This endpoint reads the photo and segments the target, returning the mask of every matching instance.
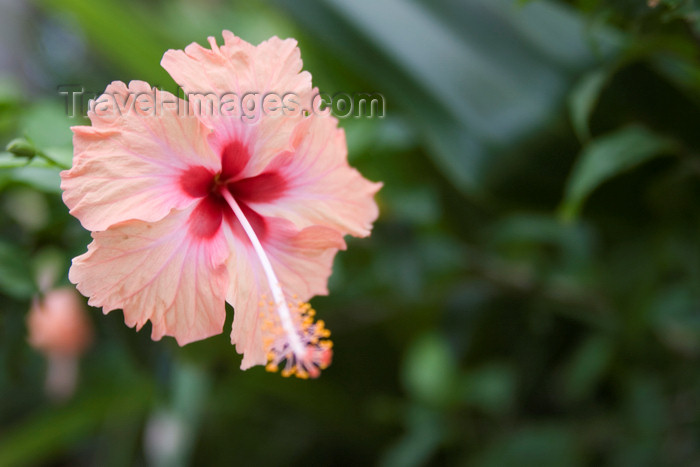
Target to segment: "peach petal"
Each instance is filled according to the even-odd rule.
[[[235,36],[229,31],[223,31],[225,44],[219,47],[214,37],[209,37],[210,49],[205,48],[196,43],[191,44],[183,50],[169,50],[164,54],[161,65],[187,93],[213,93],[220,97],[226,93],[234,93],[240,97],[248,93],[258,93],[263,94],[273,92],[282,96],[287,93],[294,93],[300,99],[309,100],[312,90],[310,73],[301,70],[303,66],[296,40],[292,39],[282,40],[275,37],[261,43],[257,47]]]
[[[201,166],[215,170],[220,169],[220,161],[207,144],[208,129],[191,115],[183,115],[173,106],[161,105],[164,101],[176,102],[178,98],[166,92],[154,91],[144,82],[132,81],[128,88],[122,82],[113,82],[105,91],[103,103],[98,103],[89,114],[94,126],[73,126],[75,155],[72,169],[61,173],[64,203],[70,208],[70,213],[79,219],[87,230],[103,230],[116,223],[133,219],[154,222],[161,219],[174,208],[184,209],[196,200],[182,189],[179,182],[181,174],[191,166]],[[139,99],[139,95],[153,97],[153,109],[148,110],[148,99]]]
[[[341,233],[361,237],[368,236],[378,215],[378,207],[373,198],[383,184],[368,181],[356,170],[347,164],[347,148],[344,131],[337,127],[337,119],[330,117],[309,117],[296,127],[292,140],[293,151],[279,155],[264,171],[278,173],[285,179],[286,187],[282,196],[269,203],[251,203],[251,207],[264,216],[279,217],[290,220],[299,228],[315,225],[322,225],[338,229]]]
[[[221,333],[225,318],[225,293],[229,275],[224,264],[229,254],[223,234],[207,239],[198,239],[190,236],[187,223],[193,208],[182,211],[174,211],[158,222],[128,221],[111,227],[105,231],[92,233],[93,239],[86,253],[74,259],[69,278],[85,296],[90,297],[88,304],[103,308],[104,314],[119,308],[123,309],[126,325],[140,329],[149,319],[152,324],[152,339],[158,340],[165,335],[173,336],[182,345]]]
[[[288,301],[307,301],[311,296],[328,294],[327,281],[332,271],[332,260],[339,249],[345,249],[345,244],[340,233],[333,229],[316,225],[298,231],[291,222],[281,219],[267,218],[268,233],[264,246],[286,296]],[[270,298],[272,295],[259,261],[250,244],[229,231],[227,235],[227,240],[236,253],[230,257],[227,264],[230,278],[227,301],[234,306],[234,317],[231,339],[238,352],[243,354],[241,368],[246,369],[252,366],[267,363],[266,349],[263,343],[263,323],[268,317],[268,306],[260,307],[260,301],[265,297]]]
[[[244,144],[254,153],[245,176],[253,176],[260,172],[274,156],[289,148],[288,142],[295,125],[302,117],[302,110],[310,107],[314,90],[311,86],[311,75],[302,69],[302,63],[296,41],[292,39],[282,40],[276,37],[263,42],[256,47],[236,37],[230,31],[223,31],[225,43],[219,47],[213,37],[209,38],[210,50],[194,43],[182,50],[169,50],[164,54],[161,64],[189,96],[201,96],[188,99],[195,102],[209,95],[216,100],[211,108],[205,105],[194,106],[193,112],[208,126],[214,130],[210,142],[217,155],[230,141],[239,141]],[[279,96],[280,100],[288,104],[287,110],[280,109],[262,114],[265,96],[271,93]],[[232,114],[222,110],[222,102],[233,93],[240,102]],[[255,111],[250,111],[242,108],[250,101],[255,103]]]

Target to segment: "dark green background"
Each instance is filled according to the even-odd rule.
[[[158,64],[163,53],[228,29],[254,44],[273,35],[298,38],[306,68],[323,92],[379,92],[387,98],[385,119],[341,119],[348,136],[350,160],[366,177],[386,184],[377,197],[382,212],[370,239],[355,240],[336,258],[329,295],[312,301],[334,335],[335,363],[316,381],[288,380],[258,367],[241,373],[239,356],[229,344],[231,309],[224,334],[180,349],[171,338],[152,343],[148,326],[140,334],[125,326],[120,312],[89,311],[97,332],[96,343],[81,362],[81,384],[72,400],[57,405],[43,395],[44,358],[26,344],[25,318],[41,267],[57,265],[62,286],[72,257],[83,252],[90,238],[61,202],[57,171],[37,159],[27,167],[8,153],[0,155],[0,445],[0,465],[101,466],[140,465],[277,465],[650,466],[700,466],[700,9],[696,0],[663,0],[653,9],[641,0],[520,1],[506,0],[277,0],[263,2],[201,1],[38,0],[5,2],[16,7],[4,17],[0,48],[8,59],[0,81],[0,144],[24,135],[56,160],[70,160],[70,126],[85,121],[67,118],[57,85],[74,84],[99,93],[112,80],[142,79],[171,91],[176,85]],[[185,428],[173,458],[151,455],[146,439],[167,419]]]

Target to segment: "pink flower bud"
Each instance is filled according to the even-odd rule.
[[[31,346],[48,356],[52,355],[70,357],[79,357],[92,342],[92,329],[88,320],[84,313],[82,301],[74,289],[64,288],[54,290],[47,293],[43,300],[35,300],[31,308],[27,321],[29,332],[29,342]]]

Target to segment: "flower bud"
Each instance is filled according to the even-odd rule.
[[[30,142],[24,138],[16,138],[8,143],[6,150],[11,153],[18,157],[32,158],[36,155],[37,151],[36,147]]]
[[[28,316],[29,342],[31,346],[47,355],[58,355],[70,357],[76,357],[81,356],[92,341],[92,329],[88,320],[84,314],[82,302],[74,289],[63,288],[49,291],[42,301],[35,301]]]

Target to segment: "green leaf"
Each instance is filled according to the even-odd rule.
[[[7,185],[18,184],[31,187],[46,193],[57,194],[61,194],[59,169],[44,162],[33,163],[29,165],[5,170],[0,172],[0,189]]]
[[[21,122],[23,131],[28,137],[33,145],[40,150],[47,147],[71,147],[72,143],[72,133],[70,129],[71,124],[77,123],[68,117],[64,107],[57,101],[50,100],[37,103],[30,107],[22,117]]]
[[[418,405],[414,405],[408,408],[406,415],[406,433],[394,444],[389,447],[379,463],[380,467],[416,467],[424,465],[428,462],[446,436],[446,423],[440,413],[434,411]]]
[[[555,425],[543,425],[541,426],[531,426],[504,436],[492,443],[474,462],[469,464],[478,467],[530,466],[547,467],[557,467],[564,466],[571,467],[583,465],[577,444],[576,434],[565,426]]]
[[[65,147],[51,147],[43,148],[43,153],[52,161],[59,164],[63,167],[70,168],[72,165],[73,154],[73,150],[71,146]],[[57,167],[49,163],[48,166]]]
[[[649,63],[656,71],[676,86],[695,102],[700,104],[700,65],[698,62],[694,47],[690,47],[691,52],[686,54],[678,53],[657,53],[649,57]]]
[[[39,154],[44,154],[52,160],[50,161],[39,155],[34,156],[31,160],[14,156],[8,153],[0,153],[0,191],[7,186],[20,185],[31,187],[43,192],[54,194],[60,194],[60,175],[61,168],[56,163],[64,167],[70,167],[72,162],[72,150],[68,148],[48,148]]]
[[[0,107],[14,107],[20,104],[23,94],[22,89],[15,80],[8,75],[3,75],[0,79]]]
[[[657,134],[640,126],[635,125],[621,129],[593,141],[584,148],[577,161],[568,180],[564,199],[560,208],[560,215],[565,219],[571,219],[577,216],[587,197],[601,184],[617,175],[629,170],[655,157],[676,151],[679,147],[675,141]]]
[[[29,159],[22,157],[18,157],[8,152],[0,152],[0,169],[6,169],[26,166],[31,162]]]
[[[159,65],[164,52],[169,49],[182,45],[173,43],[166,33],[158,28],[157,23],[149,19],[149,12],[134,7],[144,5],[131,2],[127,4],[112,0],[103,0],[96,2],[89,0],[36,0],[33,2],[46,9],[69,13],[78,21],[93,47],[111,61],[132,75],[134,79],[141,79],[155,86],[162,86],[172,83],[172,79]]]
[[[614,354],[614,344],[608,337],[594,336],[584,341],[575,351],[564,372],[563,391],[565,397],[571,401],[579,401],[590,395],[605,375],[609,367]]]
[[[586,141],[590,138],[589,121],[596,104],[601,93],[610,76],[610,71],[603,69],[599,69],[584,75],[575,86],[570,95],[568,100],[570,116],[574,130],[580,140]]]
[[[36,289],[29,266],[29,259],[23,250],[9,244],[0,242],[0,291],[10,296],[20,299],[26,299],[30,297],[35,293]]]
[[[572,266],[583,266],[591,260],[592,248],[590,234],[582,225],[564,224],[551,216],[532,214],[518,213],[505,217],[499,221],[489,233],[489,241],[505,255],[509,257],[524,255],[531,258],[528,254],[535,255],[541,252],[542,247],[553,248],[561,252],[562,259]]]
[[[700,354],[700,314],[698,310],[700,306],[700,301],[691,286],[685,283],[671,285],[659,291],[650,305],[650,320],[655,331],[668,347],[675,350],[681,354]]]
[[[513,407],[517,386],[514,371],[510,366],[503,364],[490,364],[468,372],[462,377],[462,398],[470,405],[480,409],[485,413],[497,415],[506,413]]]
[[[350,73],[357,73],[377,91],[385,94],[389,112],[404,112],[410,121],[427,155],[453,185],[466,195],[487,197],[489,186],[505,167],[504,159],[513,153],[509,148],[545,125],[564,100],[573,72],[585,70],[596,60],[583,21],[569,10],[552,2],[540,1],[520,7],[511,0],[497,0],[406,2],[399,0],[342,2],[338,0],[276,0],[298,21],[306,33],[316,36],[316,42],[326,48],[325,55],[342,57]],[[608,35],[591,33],[604,58],[615,48]],[[517,53],[513,53],[513,45],[517,43]]]
[[[84,438],[101,426],[104,420],[126,419],[142,413],[152,396],[152,388],[144,383],[129,387],[124,386],[119,394],[104,388],[93,395],[88,396],[67,406],[42,411],[13,428],[5,429],[0,444],[0,466],[36,465],[43,460],[50,459],[52,455],[64,449],[71,444]]]
[[[429,333],[418,339],[408,350],[403,371],[404,384],[413,397],[425,403],[435,406],[444,406],[451,403],[455,392],[457,376],[457,369],[454,357],[444,338],[434,333]]]

